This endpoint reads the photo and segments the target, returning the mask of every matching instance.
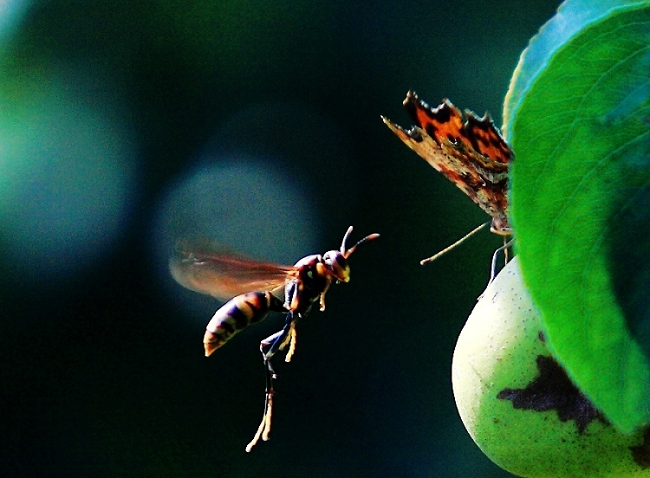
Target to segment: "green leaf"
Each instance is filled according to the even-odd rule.
[[[523,275],[544,322],[549,345],[575,382],[618,429],[625,433],[650,422],[650,2],[587,2],[583,0],[565,3],[558,14],[564,18],[551,20],[523,55],[506,102],[504,117],[516,157],[512,169],[511,211]],[[568,13],[590,5],[594,7],[572,23]]]
[[[507,137],[517,110],[532,83],[540,73],[544,71],[555,52],[565,45],[570,39],[591,24],[611,15],[615,9],[632,8],[642,7],[648,4],[648,0],[570,0],[561,4],[555,16],[544,25],[536,36],[532,38],[527,48],[523,51],[520,60],[511,80],[504,104],[503,118],[504,118],[503,132]]]

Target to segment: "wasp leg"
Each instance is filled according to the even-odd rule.
[[[275,374],[271,366],[269,359],[264,358],[266,386],[265,402],[262,420],[253,439],[248,444],[244,450],[249,453],[261,438],[266,442],[269,438],[270,431],[271,427],[272,410],[274,390],[273,387],[273,379],[275,378]]]
[[[285,358],[285,362],[290,362],[292,358],[296,348],[297,342],[297,334],[295,326],[295,321],[292,321],[289,333],[289,349],[287,353]]]
[[[283,350],[289,342],[291,343],[289,353],[293,354],[295,348],[294,344],[295,336],[295,321],[292,314],[288,312],[286,323],[282,330],[264,339],[260,344],[260,351],[263,356],[265,371],[266,389],[264,410],[262,420],[254,437],[246,447],[246,452],[250,452],[257,443],[260,438],[264,441],[268,441],[271,429],[272,411],[274,388],[273,380],[277,377],[271,363],[271,359],[278,350]]]
[[[325,301],[325,295],[329,288],[331,283],[327,283],[326,287],[320,295],[319,300],[320,309],[318,309],[322,312],[325,311],[326,306]]]
[[[283,350],[286,346],[291,338],[291,330],[295,321],[292,313],[287,313],[287,320],[283,329],[275,333],[263,340],[260,344],[260,350],[265,360],[270,360],[278,350]]]

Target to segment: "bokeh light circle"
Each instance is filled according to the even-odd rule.
[[[41,282],[49,278],[63,279],[78,271],[102,255],[121,233],[128,218],[136,184],[137,160],[134,145],[122,115],[120,101],[103,94],[101,83],[73,69],[61,68],[35,73],[20,81],[5,80],[0,95],[4,107],[0,113],[0,221],[3,226],[0,232],[4,258],[23,279]]]
[[[301,257],[314,252],[320,227],[316,214],[309,197],[301,186],[280,170],[272,168],[268,159],[249,156],[208,159],[170,187],[160,203],[153,231],[158,274],[171,293],[178,298],[201,320],[206,320],[206,308],[214,308],[214,299],[183,289],[171,279],[167,266],[168,261],[175,242],[183,238],[205,238],[250,257],[269,262],[292,265]]]

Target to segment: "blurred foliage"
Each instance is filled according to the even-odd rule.
[[[407,118],[400,106],[405,92],[412,88],[431,100],[448,96],[455,104],[498,117],[510,75],[528,40],[553,13],[558,1],[440,2],[120,1],[112,2],[50,0],[28,4],[2,39],[0,128],[16,142],[0,144],[0,172],[13,171],[15,157],[32,167],[20,173],[22,193],[32,204],[48,206],[41,220],[18,199],[3,211],[0,346],[1,413],[0,468],[6,476],[339,476],[505,476],[473,444],[457,416],[451,392],[449,367],[456,337],[488,278],[490,257],[500,238],[488,235],[424,268],[418,261],[452,242],[486,218],[478,208],[392,136],[378,117]],[[257,343],[277,327],[278,320],[247,331],[208,360],[202,356],[202,330],[219,303],[193,294],[200,311],[182,305],[188,296],[168,277],[159,226],[168,195],[200,166],[251,155],[296,184],[295,192],[312,203],[311,216],[302,218],[304,234],[318,239],[295,257],[336,247],[345,228],[352,223],[358,236],[377,231],[383,237],[353,257],[351,283],[331,290],[326,313],[315,312],[299,326],[298,350],[291,365],[280,363],[272,440],[244,454],[262,411],[264,379]],[[79,172],[84,160],[101,157],[128,178],[123,189],[97,189],[92,185],[116,182],[100,168]],[[95,253],[55,255],[46,247],[55,233],[63,244],[70,237],[85,237]],[[12,214],[29,220],[25,236],[42,239],[30,255],[4,219]],[[256,235],[244,217],[239,223],[241,242],[283,245],[283,233]],[[119,220],[109,228],[90,220],[103,209],[121,197],[129,207],[114,207]],[[74,159],[71,173],[40,171],[42,160],[55,162],[62,152]],[[68,214],[93,206],[82,231]],[[103,154],[114,136],[121,157]],[[271,212],[266,221],[282,231]]]

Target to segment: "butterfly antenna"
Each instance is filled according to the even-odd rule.
[[[453,249],[490,224],[490,222],[487,222],[480,225],[457,241],[430,257],[422,260],[420,262],[421,265],[434,261],[440,257]]]

